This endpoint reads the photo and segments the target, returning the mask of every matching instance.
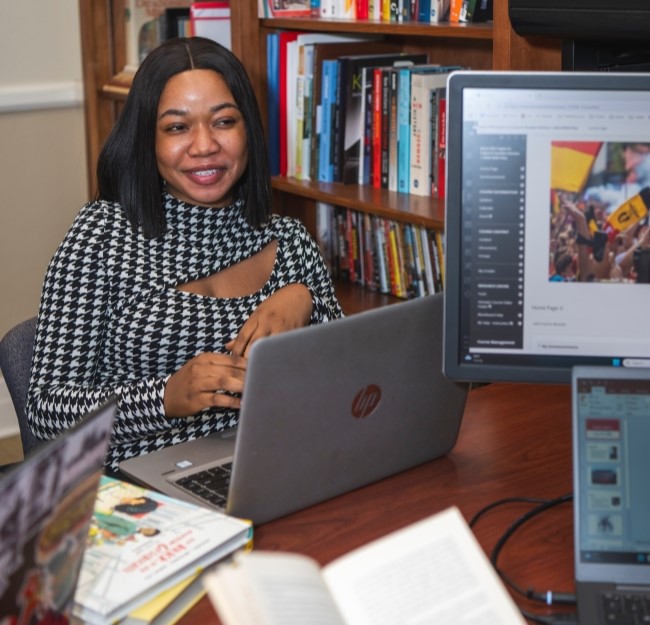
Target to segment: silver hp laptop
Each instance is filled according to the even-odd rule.
[[[576,367],[573,371],[573,410],[575,557],[576,586],[579,622],[584,625],[650,623],[650,453],[650,369],[626,368]]]
[[[441,293],[381,308],[317,326],[308,327],[257,341],[251,350],[237,436],[230,433],[181,444],[124,461],[119,467],[129,478],[170,495],[187,500],[216,506],[235,516],[251,519],[256,524],[266,522],[448,453],[456,443],[468,387],[448,380],[442,375],[441,354],[443,302]],[[232,479],[218,465],[232,463]],[[208,470],[195,480],[192,474]],[[212,496],[224,488],[223,496]]]

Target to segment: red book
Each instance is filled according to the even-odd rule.
[[[375,68],[373,71],[373,93],[372,97],[373,101],[372,132],[372,162],[371,173],[372,187],[381,188],[381,158],[382,136],[382,80],[383,72],[381,68]]]
[[[437,160],[438,174],[436,179],[437,183],[436,193],[435,194],[437,198],[442,199],[445,197],[445,175],[446,153],[446,98],[439,96],[438,103],[438,141]]]

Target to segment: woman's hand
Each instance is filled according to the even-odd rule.
[[[302,284],[291,284],[280,289],[260,304],[243,325],[237,337],[225,345],[225,348],[232,352],[233,356],[247,356],[254,341],[260,338],[280,333],[307,325],[312,314],[312,300],[310,291]]]
[[[241,402],[241,398],[230,393],[242,394],[247,363],[245,358],[240,355],[231,355],[207,352],[199,354],[191,359],[169,378],[165,389],[164,400],[165,413],[167,417],[184,417],[196,414],[204,408],[214,407],[239,409]]]

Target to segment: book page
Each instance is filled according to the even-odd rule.
[[[525,622],[457,508],[451,508],[446,511],[387,536],[338,559],[323,569],[323,576],[346,622],[356,625],[431,625],[523,625]]]
[[[209,596],[224,625],[345,625],[321,577],[318,564],[305,556],[287,553],[253,552],[237,556],[233,562],[219,567],[214,571],[206,574],[204,583]]]

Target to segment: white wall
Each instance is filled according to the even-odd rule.
[[[87,199],[87,186],[78,0],[0,0],[0,187],[2,191],[0,198],[0,337],[17,322],[37,313],[42,281],[48,262],[75,215]]]

